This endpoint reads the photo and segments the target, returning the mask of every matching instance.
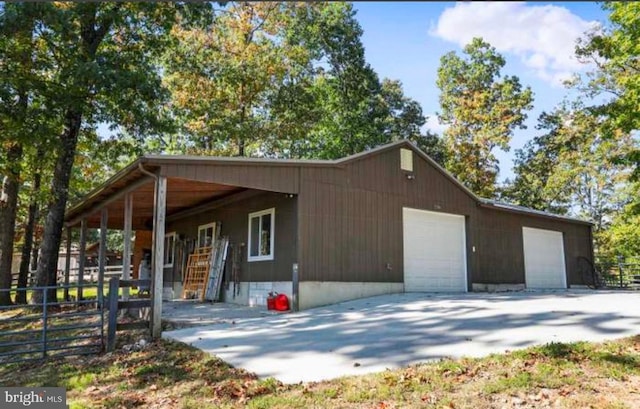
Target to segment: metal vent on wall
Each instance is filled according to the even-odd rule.
[[[404,171],[413,172],[413,151],[409,150],[410,149],[401,148],[400,151],[400,165],[402,170]]]

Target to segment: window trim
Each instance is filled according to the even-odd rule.
[[[248,262],[261,261],[265,261],[274,260],[274,247],[275,239],[274,241],[275,223],[275,207],[267,209],[261,211],[250,213],[248,216],[248,239],[247,260]],[[268,214],[271,216],[270,243],[270,254],[261,256],[251,256],[251,250],[252,252],[251,243],[251,223],[252,219],[257,217],[261,217]],[[258,245],[260,248],[260,238],[258,238]],[[261,222],[259,225],[261,229]]]
[[[165,242],[164,240],[165,245],[163,245],[164,249],[163,256],[163,268],[172,268],[174,264],[175,258],[175,247],[177,235],[178,234],[174,231],[175,232],[166,233],[164,237]],[[164,262],[166,254],[167,254],[166,241],[168,237],[173,237],[172,255],[170,264],[165,264]]]
[[[207,224],[199,225],[198,228],[198,233],[197,237],[198,243],[197,243],[199,248],[200,246],[200,232],[211,227],[213,231],[212,242],[211,246],[215,240],[216,228],[216,224],[218,224],[214,221]]]

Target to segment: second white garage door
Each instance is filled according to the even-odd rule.
[[[403,208],[404,283],[406,292],[467,292],[465,221],[464,216],[413,209]]]
[[[523,237],[525,272],[525,282],[527,288],[547,289],[562,288],[567,288],[566,277],[564,250],[563,236],[562,232],[532,228],[523,227]]]

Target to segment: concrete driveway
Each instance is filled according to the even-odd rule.
[[[190,344],[219,357],[234,366],[244,368],[263,377],[274,377],[286,383],[317,381],[341,376],[368,373],[444,357],[479,356],[550,342],[599,341],[640,334],[640,292],[611,292],[563,291],[559,292],[530,292],[491,294],[474,293],[449,295],[412,293],[378,296],[290,314],[237,320],[233,322],[164,332],[163,337]]]

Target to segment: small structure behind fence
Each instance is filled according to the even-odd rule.
[[[96,299],[89,299],[69,301],[63,299],[61,292],[65,291],[95,288],[97,293],[101,292],[96,284],[76,284],[69,285],[0,289],[0,292],[9,292],[14,295],[18,290],[27,291],[29,299],[33,292],[38,291],[42,292],[42,302],[25,305],[0,306],[0,364],[20,362],[51,357],[100,353],[104,348],[104,326],[103,309],[97,304]],[[50,299],[50,291],[57,291],[57,299]]]

